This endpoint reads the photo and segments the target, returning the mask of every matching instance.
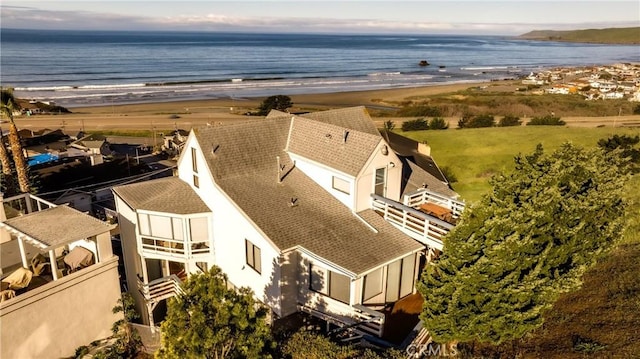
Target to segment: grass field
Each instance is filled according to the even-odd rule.
[[[563,143],[567,141],[587,148],[596,147],[599,139],[610,137],[614,134],[631,136],[640,135],[640,128],[578,128],[543,126],[523,126],[519,127],[467,129],[459,130],[400,132],[404,135],[418,141],[426,141],[431,147],[432,155],[440,167],[448,167],[454,173],[458,180],[452,187],[468,202],[473,202],[479,200],[482,194],[489,190],[488,180],[495,174],[512,170],[514,166],[513,158],[520,153],[527,154],[533,152],[537,144],[541,143],[546,150],[551,151],[556,149]]]
[[[628,184],[629,207],[627,211],[625,235],[620,245],[585,274],[582,287],[576,291],[562,295],[551,310],[545,314],[545,324],[522,339],[508,342],[498,347],[475,343],[470,350],[471,357],[494,358],[619,358],[634,358],[640,351],[640,332],[637,327],[640,322],[640,281],[637,274],[640,269],[640,190],[640,175],[635,175]],[[476,201],[491,188],[487,182],[494,173],[511,171],[514,167],[513,157],[519,153],[528,154],[540,143],[550,152],[566,141],[588,148],[596,147],[599,139],[609,137],[614,134],[635,136],[640,134],[640,128],[598,128],[534,127],[521,127],[408,132],[403,134],[419,141],[426,141],[432,146],[432,154],[439,165],[451,168],[459,181],[452,186],[469,202]]]

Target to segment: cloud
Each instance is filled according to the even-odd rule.
[[[336,33],[340,32],[359,33],[410,33],[439,34],[480,34],[513,35],[537,29],[554,29],[558,30],[582,28],[608,27],[613,25],[605,23],[564,24],[498,23],[455,23],[381,20],[377,19],[347,19],[292,17],[253,17],[231,16],[213,13],[202,15],[182,15],[158,17],[150,17],[131,15],[110,14],[86,11],[56,11],[17,6],[1,6],[2,14],[2,26],[8,28],[39,29],[117,30],[160,30],[205,31],[251,31],[274,32],[311,32]],[[618,26],[634,26],[634,24],[618,24]]]

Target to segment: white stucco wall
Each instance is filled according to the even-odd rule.
[[[94,340],[106,338],[111,335],[111,327],[114,322],[123,317],[121,313],[113,314],[112,310],[120,296],[116,256],[102,263],[95,264],[64,277],[55,282],[51,282],[22,294],[0,304],[0,358],[51,358],[72,357],[77,347],[88,344]]]

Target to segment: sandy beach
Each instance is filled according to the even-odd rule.
[[[86,131],[97,130],[151,130],[162,131],[177,128],[188,130],[193,127],[258,118],[246,116],[245,113],[256,110],[264,98],[194,100],[118,105],[107,105],[92,107],[71,107],[72,114],[24,116],[16,117],[18,127],[35,130],[46,128],[52,129],[63,128],[69,133],[82,129]],[[314,111],[355,106],[367,106],[371,109],[381,109],[392,107],[400,102],[425,96],[462,90],[475,86],[491,86],[495,89],[503,89],[510,92],[515,85],[515,81],[497,81],[491,82],[452,84],[428,86],[423,87],[335,93],[295,95],[290,96],[294,104],[290,112]],[[563,117],[569,126],[594,127],[603,125],[610,126],[621,126],[627,123],[640,123],[640,116],[618,116],[614,117]],[[380,127],[385,120],[392,119],[398,125],[407,118],[373,118]],[[458,118],[447,118],[451,128],[455,128]]]

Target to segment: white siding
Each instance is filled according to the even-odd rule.
[[[371,195],[374,191],[375,171],[379,168],[386,168],[386,192],[385,197],[392,199],[400,202],[402,171],[402,164],[397,156],[385,142],[382,140],[355,181],[355,186],[356,200],[355,211],[358,212],[366,209],[371,208]],[[384,155],[381,149],[387,145],[388,154]]]
[[[191,185],[201,198],[213,212],[213,247],[216,254],[214,264],[218,265],[227,276],[232,284],[238,287],[248,287],[252,289],[257,299],[270,305],[276,314],[280,315],[280,286],[279,251],[266,237],[241,211],[214,182],[204,157],[201,149],[194,136],[190,135],[178,163],[178,176]],[[261,249],[261,273],[258,273],[246,264],[245,238]],[[191,157],[191,147],[196,147],[198,166],[199,188],[193,187],[193,175]]]
[[[336,273],[351,277],[351,274],[345,272],[318,259],[315,259],[304,253],[300,253],[298,257],[299,263],[298,298],[298,302],[308,307],[322,312],[340,316],[351,316],[353,313],[353,309],[350,304],[357,304],[355,303],[344,303],[317,292],[311,290],[310,273],[310,268],[313,267],[332,271]],[[352,277],[350,287],[351,299],[353,302],[356,281]]]
[[[352,210],[354,209],[354,195],[355,191],[354,184],[354,177],[345,174],[314,162],[290,153],[290,157],[295,161],[295,166],[313,180],[324,189],[345,205]],[[350,183],[349,193],[345,193],[339,190],[333,188],[333,176]]]

